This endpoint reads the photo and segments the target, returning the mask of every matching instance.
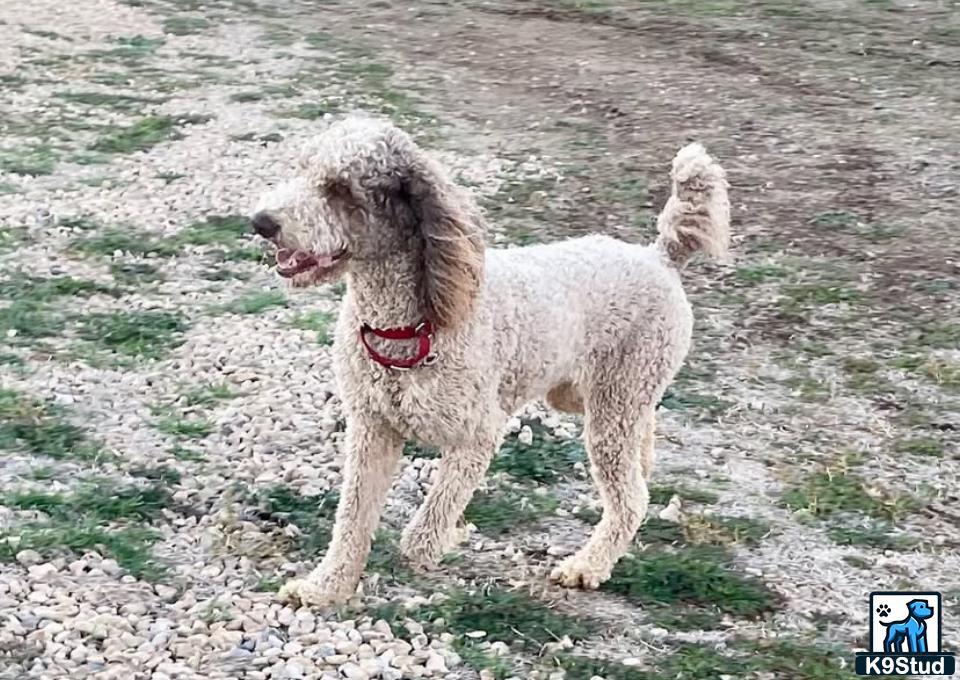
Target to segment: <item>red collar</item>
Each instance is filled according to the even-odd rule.
[[[430,321],[425,319],[416,326],[382,329],[374,328],[365,323],[360,327],[360,339],[372,360],[384,367],[394,369],[406,370],[420,366],[429,366],[436,361],[437,355],[431,352],[433,340],[433,327]],[[404,340],[419,339],[417,352],[413,357],[406,359],[396,359],[385,356],[377,352],[369,343],[367,339],[369,333],[376,337],[389,340]]]

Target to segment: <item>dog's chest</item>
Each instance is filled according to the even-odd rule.
[[[380,418],[406,438],[435,446],[455,445],[471,437],[480,418],[479,409],[464,408],[464,404],[478,404],[478,395],[468,388],[472,381],[464,381],[462,375],[446,375],[440,365],[416,368],[409,371],[396,371],[379,366],[363,356],[352,352],[343,358],[339,383],[350,405],[368,417]]]

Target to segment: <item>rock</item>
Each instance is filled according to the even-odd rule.
[[[17,552],[15,557],[16,561],[23,566],[31,566],[39,564],[44,560],[42,556],[39,552],[28,549]]]
[[[348,662],[340,665],[339,670],[340,675],[350,680],[369,680],[369,676],[367,672],[362,669],[359,665],[351,662]]]
[[[283,668],[283,677],[292,680],[300,680],[305,677],[305,672],[303,667],[299,664],[293,661],[289,661]]]
[[[659,518],[665,521],[676,523],[680,522],[681,518],[681,498],[677,495],[673,495],[669,501],[666,507],[663,508],[658,515]]]
[[[521,429],[517,437],[518,441],[526,446],[530,446],[533,442],[533,434],[532,430],[529,425],[524,425]]]
[[[435,673],[446,673],[448,670],[444,657],[438,653],[431,652],[426,660],[425,666],[426,670]]]
[[[53,563],[49,562],[46,563],[30,565],[27,570],[29,579],[36,581],[44,581],[57,573],[58,569]]]
[[[157,584],[154,588],[155,592],[164,602],[171,603],[177,599],[178,591],[177,589],[163,584]]]

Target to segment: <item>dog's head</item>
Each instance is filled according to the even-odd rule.
[[[907,606],[912,617],[919,619],[926,619],[932,617],[934,612],[930,607],[927,601],[918,599],[910,601]]]
[[[420,271],[420,291],[428,316],[439,326],[450,325],[470,311],[482,275],[483,259],[482,224],[478,213],[462,190],[452,182],[441,167],[416,146],[410,137],[392,124],[364,117],[350,117],[334,123],[304,149],[295,177],[262,196],[252,220],[254,230],[277,245],[277,272],[299,287],[331,280],[352,268],[403,254],[418,259]]]

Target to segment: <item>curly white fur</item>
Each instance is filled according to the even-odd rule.
[[[729,244],[729,210],[724,172],[697,143],[680,150],[673,165],[673,191],[660,218],[657,243],[640,247],[602,236],[508,250],[483,250],[483,218],[467,193],[403,132],[386,122],[353,117],[335,123],[305,151],[299,178],[264,197],[259,207],[281,226],[276,244],[321,255],[344,249],[349,258],[328,270],[299,273],[292,283],[306,286],[344,273],[348,284],[337,326],[334,349],[335,369],[348,422],[344,482],[329,550],[320,565],[305,578],[286,584],[280,595],[312,605],[336,604],[350,597],[360,579],[379,517],[406,438],[443,449],[437,480],[403,534],[401,548],[406,557],[423,568],[434,565],[455,540],[455,526],[499,446],[507,419],[530,400],[545,398],[557,409],[584,413],[584,438],[604,512],[587,544],[553,571],[552,578],[564,585],[598,588],[624,553],[648,510],[647,480],[653,469],[654,409],[689,349],[694,318],[680,283],[679,268],[697,249],[722,257]],[[371,361],[357,337],[363,322],[382,328],[413,325],[424,317],[434,321],[439,362],[406,372],[390,371]],[[389,341],[377,346],[384,354],[413,353],[415,344]]]

